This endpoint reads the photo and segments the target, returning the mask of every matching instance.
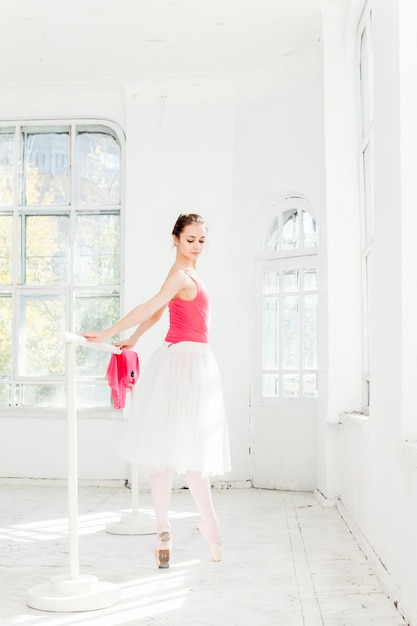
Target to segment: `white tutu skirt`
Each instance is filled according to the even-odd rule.
[[[193,342],[182,342],[174,344],[164,343],[153,355],[146,369],[131,392],[131,398],[129,419],[121,447],[121,457],[151,473],[171,468],[181,475],[188,470],[201,471],[203,475],[222,475],[231,470],[228,432],[219,369],[214,356],[208,344]]]

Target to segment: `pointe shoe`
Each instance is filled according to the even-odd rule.
[[[209,543],[209,546],[212,559],[213,562],[220,562],[222,559],[222,544],[223,543],[220,542],[216,543]],[[201,526],[197,526],[197,530],[201,536],[207,540],[203,530],[202,530]]]
[[[157,544],[155,554],[158,569],[159,568],[169,568],[170,562],[170,556],[172,545],[172,540],[171,535],[168,529],[158,533],[157,539]]]
[[[213,562],[220,562],[222,559],[222,543],[214,543],[209,545],[212,559]]]

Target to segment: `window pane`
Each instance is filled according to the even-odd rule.
[[[302,211],[303,226],[304,242],[304,247],[314,247],[318,246],[318,233],[316,221],[313,218],[308,212]]]
[[[362,33],[360,47],[360,84],[361,100],[362,122],[362,131],[365,135],[369,127],[369,109],[370,111],[369,102],[369,68],[367,42],[367,32],[365,28]]]
[[[318,298],[317,294],[304,295],[304,365],[304,369],[317,369],[317,310]]]
[[[371,251],[364,257],[365,269],[365,317],[365,324],[364,359],[364,374],[369,379],[370,367],[369,331],[370,326],[371,328],[372,314],[372,310],[371,305],[372,301],[370,296],[372,291],[373,273],[373,255]]]
[[[279,397],[280,393],[279,392],[279,374],[273,374],[269,373],[263,375],[263,386],[262,395],[265,397]]]
[[[264,294],[268,294],[279,293],[279,272],[264,272],[263,291]]]
[[[65,318],[65,303],[64,296],[57,296],[47,295],[43,296],[30,295],[21,297],[21,317],[22,339],[18,355],[19,361],[18,371],[20,375],[28,376],[63,375],[64,371],[64,343],[58,337],[58,332],[64,330],[63,326]]]
[[[279,366],[279,302],[278,298],[266,298],[264,302],[263,335],[263,369],[277,369]]]
[[[314,398],[318,396],[317,375],[318,374],[313,373],[309,374],[305,374],[303,377],[303,396],[307,398]]]
[[[7,122],[0,130],[0,406],[31,406],[65,407],[65,344],[57,334],[63,329],[76,332],[73,321],[83,322],[85,330],[103,327],[117,320],[119,316],[122,154],[122,144],[115,129],[94,120],[82,124],[45,121],[20,123]],[[84,356],[81,346],[77,354],[77,370],[82,379],[77,387],[78,399],[84,406],[110,406],[110,395],[105,375],[109,354],[88,350],[88,356]],[[101,309],[76,307],[79,295],[101,304]]]
[[[70,201],[70,137],[68,132],[41,132],[23,131],[23,179],[22,183],[23,191],[22,203],[29,205],[68,205]]]
[[[106,381],[105,385],[96,384],[92,385],[79,384],[77,387],[77,396],[76,400],[77,406],[81,408],[98,407],[107,407],[111,406],[111,390]],[[108,360],[110,359],[110,355],[108,353]]]
[[[26,257],[24,271],[21,280],[22,284],[45,284],[68,283],[69,279],[70,230],[70,220],[68,215],[40,215],[28,216],[22,215],[22,223],[23,253]]]
[[[0,376],[10,377],[12,372],[12,301],[11,294],[0,294],[0,363]]]
[[[315,269],[307,269],[309,270],[304,270],[304,290],[306,291],[310,291],[317,290],[318,286],[318,277],[317,270]]]
[[[15,140],[15,136],[14,132],[5,132],[0,134],[0,206],[9,206],[13,204],[13,193],[14,191],[13,178]]]
[[[364,204],[365,222],[365,244],[367,245],[372,240],[373,232],[372,198],[371,162],[370,147],[368,144],[363,153],[363,174],[364,196],[363,200]]]
[[[283,247],[287,249],[299,248],[299,228],[298,209],[292,209],[284,212],[283,215]]]
[[[94,215],[89,214],[85,215],[79,214],[76,219],[76,259],[75,282],[80,285],[107,285],[118,284],[120,280],[120,219],[119,215],[110,214]]]
[[[75,324],[76,332],[80,334],[93,330],[98,330],[109,327],[115,323],[119,317],[119,294],[112,294],[110,295],[102,295],[81,297],[77,297],[75,303]],[[77,368],[77,375],[82,376],[104,376],[106,371],[109,360],[109,353],[101,352],[80,346],[77,350],[76,354]],[[112,337],[112,341],[116,339]]]
[[[299,274],[298,270],[284,271],[284,291],[289,292],[294,292],[299,290]]]
[[[78,202],[82,204],[100,204],[107,205],[120,203],[120,146],[116,138],[108,132],[91,132],[87,130],[82,130],[77,133],[77,158]]]
[[[11,214],[0,215],[0,284],[12,284],[12,254],[13,232],[13,218]]]
[[[10,384],[0,384],[0,406],[4,407],[11,406],[11,388]]]
[[[65,386],[59,385],[55,386],[51,385],[34,385],[22,384],[19,389],[19,405],[26,407],[66,408],[66,390]],[[100,385],[96,383],[93,385],[87,385],[77,384],[76,391],[76,404],[78,408],[99,407],[109,407],[111,404],[111,392],[108,384]],[[2,399],[1,394],[2,390],[0,386],[0,407]]]
[[[299,305],[299,296],[287,296],[284,301],[283,330],[283,369],[288,369],[290,370],[299,368]]]
[[[295,398],[299,397],[299,374],[285,374],[283,377],[283,396],[289,398]]]
[[[264,249],[265,254],[270,254],[278,251],[279,247],[279,225],[278,220],[279,219],[275,218],[268,230],[267,234],[265,238]]]
[[[25,384],[20,387],[20,405],[27,407],[43,407],[64,408],[66,405],[66,392],[65,387],[61,386],[43,385],[27,385]]]

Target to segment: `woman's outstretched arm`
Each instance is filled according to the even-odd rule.
[[[135,326],[142,324],[148,320],[154,315],[165,308],[170,300],[180,291],[188,285],[186,274],[180,270],[168,275],[160,290],[156,295],[146,302],[138,305],[111,327],[100,331],[92,331],[82,334],[89,342],[102,342],[112,336]]]
[[[124,349],[132,349],[136,344],[140,337],[156,323],[161,317],[165,307],[163,307],[158,311],[150,318],[144,322],[140,324],[132,335],[128,338],[114,343],[115,346]]]

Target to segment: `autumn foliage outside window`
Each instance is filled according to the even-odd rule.
[[[90,328],[108,325],[119,317],[121,211],[122,201],[122,137],[113,125],[84,123],[57,124],[14,124],[0,128],[0,344],[0,407],[64,407],[65,400],[64,344],[59,339],[59,331],[66,330],[79,333]],[[77,352],[78,402],[80,406],[108,406],[108,391],[102,381],[105,368],[105,354],[79,348]]]

